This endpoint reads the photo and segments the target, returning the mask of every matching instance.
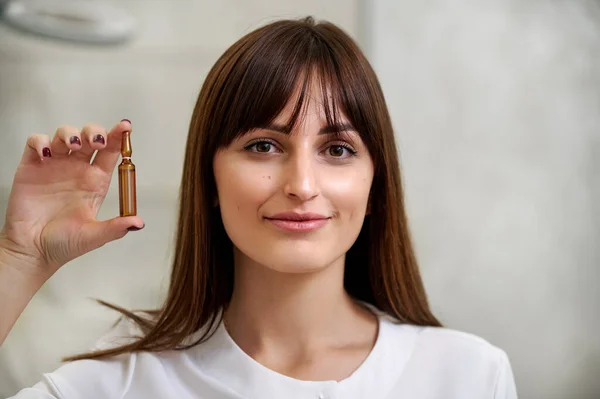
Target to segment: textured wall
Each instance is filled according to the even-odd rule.
[[[600,398],[600,210],[600,2],[562,1],[370,0],[370,36],[368,45],[390,106],[402,156],[409,211],[422,268],[434,308],[448,326],[479,334],[509,352],[522,398]]]

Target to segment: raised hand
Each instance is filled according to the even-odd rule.
[[[59,127],[52,139],[47,135],[36,134],[29,137],[20,163],[16,171],[6,212],[5,224],[0,233],[0,247],[17,259],[20,267],[30,267],[36,272],[51,275],[64,264],[111,241],[121,238],[131,230],[138,230],[145,225],[139,216],[118,217],[105,221],[96,220],[96,216],[109,188],[113,171],[119,159],[122,133],[131,130],[131,123],[124,119],[109,131],[98,125],[89,124],[81,129],[67,125]],[[97,149],[97,155],[91,160]]]

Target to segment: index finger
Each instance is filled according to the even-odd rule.
[[[107,135],[106,145],[104,149],[98,150],[97,154],[92,163],[94,165],[98,167],[107,173],[111,175],[119,159],[121,148],[121,140],[124,132],[131,132],[132,128],[130,121],[124,119],[112,128]]]

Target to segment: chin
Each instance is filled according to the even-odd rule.
[[[296,274],[301,274],[314,273],[324,269],[329,265],[317,264],[313,264],[305,262],[301,263],[291,261],[288,263],[280,262],[276,264],[271,265],[267,264],[265,266],[270,269],[277,272],[281,273]]]
[[[274,248],[269,252],[269,256],[265,259],[254,258],[255,261],[274,271],[282,273],[300,274],[305,273],[314,273],[325,269],[333,264],[343,253],[336,256],[331,256],[331,253],[325,254],[317,250],[305,250],[297,247],[293,248],[284,248],[287,246],[283,246],[279,248]]]

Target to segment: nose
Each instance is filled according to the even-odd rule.
[[[288,164],[286,168],[286,175],[284,189],[285,194],[289,197],[302,201],[308,201],[319,195],[319,190],[314,162],[308,151],[299,151],[288,159]]]

